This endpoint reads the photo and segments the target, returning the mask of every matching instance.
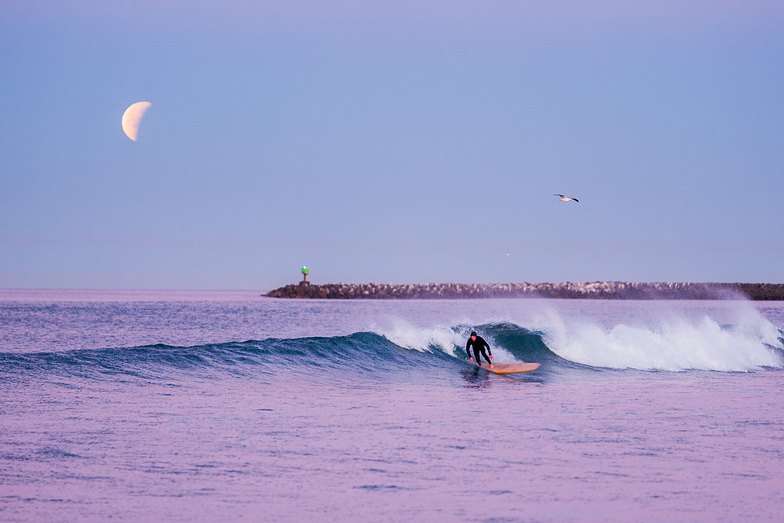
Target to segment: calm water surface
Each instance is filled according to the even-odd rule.
[[[784,511],[784,404],[782,400],[784,304],[732,302],[665,302],[518,300],[425,301],[278,301],[247,293],[0,291],[0,519],[8,521],[153,520],[367,521],[778,520]],[[491,374],[467,364],[463,346],[471,328],[490,341],[495,361],[540,361],[541,369],[513,377]]]

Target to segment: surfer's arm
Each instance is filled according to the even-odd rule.
[[[469,339],[466,344],[466,352],[469,358],[471,358],[471,355],[469,349],[471,345],[471,340]]]
[[[489,354],[491,358],[492,356],[492,352],[488,343],[487,344],[486,340],[484,344],[488,351],[488,355]]]

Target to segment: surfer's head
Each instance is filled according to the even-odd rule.
[[[470,335],[471,338],[474,339],[476,338],[477,334],[475,331],[472,331]]]

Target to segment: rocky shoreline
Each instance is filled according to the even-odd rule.
[[[265,296],[279,298],[330,299],[461,299],[484,298],[526,298],[581,299],[683,299],[687,300],[722,299],[784,300],[784,284],[736,283],[632,283],[628,282],[554,283],[465,284],[413,284],[403,285],[381,284],[335,284],[315,285],[308,282],[301,282],[270,291]]]

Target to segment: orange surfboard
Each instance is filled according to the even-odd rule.
[[[521,373],[533,371],[540,367],[541,364],[537,363],[494,363],[492,370],[489,363],[483,363],[480,365],[483,369],[500,374]]]

